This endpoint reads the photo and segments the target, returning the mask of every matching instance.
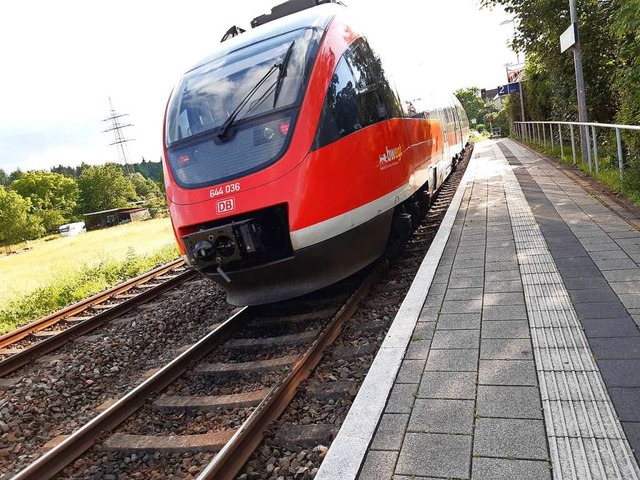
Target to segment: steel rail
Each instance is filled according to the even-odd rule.
[[[388,265],[388,261],[380,261],[376,265],[336,314],[332,320],[283,380],[274,386],[264,399],[256,408],[249,417],[197,478],[197,480],[233,480],[237,474],[261,442],[271,423],[276,421],[294,397],[301,382],[306,379],[322,358],[325,348],[333,343],[341,331],[345,323],[355,312],[361,300],[365,298],[373,284]]]
[[[198,361],[209,353],[235,326],[237,322],[245,322],[254,315],[254,307],[244,307],[227,320],[138,386],[132,390],[106,410],[69,436],[65,440],[14,476],[11,480],[30,480],[35,479],[44,480],[52,478],[88,449],[106,432],[112,430],[143,406],[149,397],[163,389],[186,371],[192,363]]]
[[[118,285],[112,288],[101,292],[81,301],[68,306],[60,310],[29,323],[22,326],[13,331],[0,336],[0,348],[4,348],[25,338],[31,334],[49,327],[64,319],[75,315],[94,306],[104,302],[117,295],[125,292],[148,281],[152,278],[160,275],[180,266],[185,261],[181,259],[177,259],[168,264],[162,265]]]
[[[147,289],[134,297],[113,305],[113,307],[97,314],[31,346],[11,355],[0,361],[0,378],[29,363],[40,356],[55,350],[76,337],[84,335],[101,326],[108,321],[125,313],[196,275],[196,271],[188,270],[152,288]],[[154,276],[149,272],[137,278],[139,282],[134,285],[129,284],[127,288],[122,285],[111,291],[117,291],[116,295],[159,276],[176,267],[180,263],[172,262],[173,266],[164,266],[154,270]],[[69,307],[72,311],[75,306]],[[60,318],[56,321],[65,320]],[[40,327],[39,330],[47,327]],[[89,300],[79,303],[85,303]]]

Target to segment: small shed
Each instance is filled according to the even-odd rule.
[[[144,207],[128,207],[124,208],[118,208],[84,214],[85,222],[87,231],[110,227],[134,221],[139,221],[149,219],[150,217],[149,209]]]

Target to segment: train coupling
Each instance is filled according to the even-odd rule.
[[[239,222],[198,231],[182,237],[187,250],[189,263],[199,268],[205,268],[212,267],[218,270],[225,265],[240,261],[250,255],[260,253],[264,248],[260,233],[260,226],[252,220],[245,220]]]

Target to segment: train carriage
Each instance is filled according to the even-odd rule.
[[[215,53],[187,72],[172,93],[167,107],[164,136],[165,151],[164,168],[168,202],[177,242],[188,263],[223,286],[230,304],[244,305],[268,303],[298,296],[337,282],[368,265],[384,253],[391,232],[405,230],[415,209],[423,209],[449,173],[468,141],[469,133],[465,112],[453,95],[435,96],[426,91],[417,99],[403,98],[390,81],[384,63],[352,21],[347,8],[334,3],[318,4],[318,0],[294,0],[274,8],[271,14],[253,19],[254,29],[222,41]]]

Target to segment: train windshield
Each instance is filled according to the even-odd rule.
[[[211,61],[189,72],[175,90],[169,105],[166,129],[166,140],[169,164],[179,186],[193,188],[218,183],[265,168],[282,156],[290,138],[297,108],[300,104],[322,33],[316,29],[307,28],[294,31],[247,46]]]

